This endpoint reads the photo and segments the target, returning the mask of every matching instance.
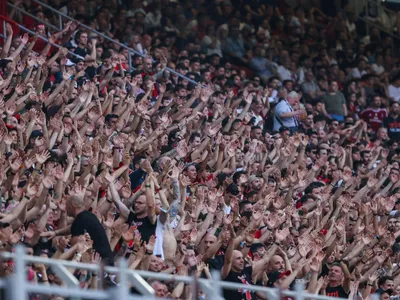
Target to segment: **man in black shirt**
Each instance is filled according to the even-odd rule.
[[[400,117],[399,113],[400,111],[400,107],[399,103],[395,102],[392,102],[391,104],[389,116],[383,120],[383,126],[388,129],[388,132],[389,138],[396,141],[400,141]]]
[[[106,180],[110,183],[109,187],[115,204],[119,211],[120,211],[121,217],[125,219],[127,223],[131,226],[136,226],[141,235],[141,239],[146,242],[148,242],[151,236],[155,234],[156,229],[157,221],[155,210],[154,185],[151,176],[147,176],[144,184],[145,192],[140,195],[136,200],[134,204],[135,212],[132,212],[121,200],[117,191],[115,187],[113,175],[106,175]]]
[[[76,41],[78,45],[79,46],[75,49],[74,53],[82,57],[82,58],[86,58],[87,55],[89,55],[89,51],[87,47],[88,41],[88,36],[87,32],[81,31],[79,31],[76,35]]]
[[[107,265],[114,265],[114,257],[105,231],[102,225],[94,214],[86,210],[85,210],[83,197],[84,193],[83,192],[72,195],[67,202],[66,209],[68,215],[75,218],[71,225],[54,231],[50,231],[40,234],[43,237],[53,238],[58,235],[72,234],[71,245],[72,246],[77,243],[79,236],[88,233],[93,242],[93,249],[100,254],[100,256]]]
[[[248,228],[237,237],[230,243],[226,252],[225,257],[224,265],[221,272],[221,276],[224,281],[229,281],[244,284],[252,284],[252,276],[259,274],[265,270],[269,260],[275,253],[278,248],[279,243],[286,239],[288,233],[288,230],[277,231],[275,235],[276,239],[276,243],[271,247],[266,255],[260,260],[253,262],[252,266],[246,267],[244,262],[243,255],[239,250],[235,250],[240,243],[249,232]],[[239,289],[241,290],[224,290],[224,295],[225,299],[234,300],[251,300],[256,299],[255,293],[248,290]]]
[[[344,277],[344,274],[342,269],[339,263],[333,263],[328,275],[329,280],[329,284],[326,288],[326,296],[331,297],[344,298],[348,298],[349,294],[350,286],[350,280]]]

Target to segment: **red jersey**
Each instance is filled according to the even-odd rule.
[[[375,109],[371,108],[367,108],[358,115],[371,126],[372,130],[376,132],[382,125],[383,120],[388,116],[386,109],[381,108]]]

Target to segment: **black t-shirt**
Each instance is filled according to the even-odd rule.
[[[85,210],[77,215],[71,226],[71,232],[72,236],[78,236],[82,235],[87,232],[90,236],[93,241],[93,247],[96,252],[98,252],[107,265],[114,265],[114,257],[107,236],[103,227],[97,218],[94,214],[90,212]]]
[[[217,270],[221,271],[224,264],[224,256],[223,254],[221,255],[217,255],[213,258],[209,259],[208,262],[211,271],[212,270]]]
[[[228,275],[224,280],[225,281],[233,282],[242,284],[246,284],[248,285],[252,284],[252,267],[245,267],[242,272],[236,272],[230,271]],[[229,290],[225,289],[224,292],[224,297],[225,299],[234,300],[254,300],[257,298],[256,297],[255,293],[249,290]]]
[[[383,126],[388,129],[388,134],[389,138],[396,141],[400,141],[400,117],[394,118],[392,116],[388,116],[387,118],[383,120]]]
[[[86,57],[87,54],[88,56],[89,50],[86,48],[80,48],[79,46],[75,49],[74,53],[84,58]]]
[[[127,222],[130,226],[136,226],[138,231],[140,232],[142,241],[147,242],[148,242],[151,236],[155,234],[157,222],[157,220],[153,225],[150,220],[147,216],[144,218],[137,218],[136,214],[132,212],[130,212]]]
[[[331,286],[326,287],[326,296],[330,297],[345,298],[347,299],[349,295],[349,294],[348,292],[347,294],[342,285],[341,285],[334,287],[329,287]]]

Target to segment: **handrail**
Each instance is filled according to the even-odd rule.
[[[58,31],[59,29],[53,25],[43,20],[42,20],[36,16],[30,13],[25,10],[20,8],[9,2],[7,4],[14,9],[32,18],[33,19],[38,21],[53,29],[54,30]]]
[[[363,21],[367,24],[372,26],[375,27],[381,31],[385,32],[385,33],[394,38],[400,40],[400,36],[398,35],[396,35],[390,32],[383,27],[367,19],[369,18],[366,17],[358,17],[359,20]]]
[[[386,12],[388,14],[389,18],[394,15],[398,14],[394,11],[389,9],[382,5],[382,2],[376,2],[369,0],[365,0],[365,15],[366,16],[357,18],[365,22],[370,25],[375,27],[389,35],[394,38],[399,39],[400,39],[400,36],[393,33],[393,26],[390,26],[390,29],[375,23],[368,19],[369,7],[370,4],[376,7],[378,11],[378,17],[379,19],[382,10]],[[400,28],[398,28],[399,32]]]
[[[18,23],[15,24],[21,29],[33,35],[35,34],[35,32],[29,29]],[[67,50],[69,54],[79,59],[85,59],[82,56],[78,55],[75,53],[68,50]],[[46,38],[40,35],[37,37],[46,42],[48,42],[50,41]],[[54,43],[54,44],[51,45],[59,49],[59,48],[63,47]]]
[[[27,281],[25,270],[26,263],[37,263],[46,265],[51,267],[58,277],[72,276],[67,268],[71,268],[95,271],[97,272],[101,270],[101,265],[90,264],[26,255],[23,246],[19,245],[15,248],[15,253],[5,252],[0,252],[0,258],[5,259],[13,259],[15,266],[15,274],[9,278],[7,284],[0,277],[0,286],[11,292],[11,297],[6,298],[10,300],[19,300],[24,298],[28,292],[65,295],[93,299],[108,299],[113,298],[123,300],[133,299],[129,294],[128,286],[133,284],[136,289],[141,292],[143,297],[134,295],[135,299],[154,299],[154,290],[142,277],[164,281],[168,281],[172,280],[194,285],[199,284],[200,289],[211,299],[216,300],[222,300],[222,289],[235,290],[241,289],[264,293],[268,299],[275,300],[279,300],[281,295],[293,297],[297,300],[308,298],[322,300],[338,300],[338,298],[334,298],[321,295],[311,294],[304,291],[304,285],[297,283],[295,291],[285,290],[281,290],[259,286],[241,284],[218,280],[219,272],[213,273],[213,280],[201,279],[194,277],[182,276],[163,273],[157,273],[146,271],[139,271],[128,269],[126,261],[122,259],[118,262],[118,267],[104,267],[105,271],[114,274],[118,274],[119,282],[118,286],[111,290],[80,290],[79,284],[67,287],[54,285],[33,284]],[[110,297],[113,293],[115,297]]]
[[[16,22],[14,22],[13,25],[16,26],[20,29],[32,35],[33,35],[36,33],[31,30]],[[79,59],[83,59],[83,57],[72,52],[68,50],[68,53],[73,56]],[[0,34],[0,38],[1,36],[5,41],[7,37],[5,29],[4,30],[3,34]],[[50,41],[46,38],[40,35],[37,37],[46,42],[48,42]],[[3,27],[5,28],[5,24],[9,22],[6,20],[5,20],[0,21],[4,23]],[[61,48],[62,47],[56,44],[52,44],[53,46],[57,48]],[[36,54],[39,54],[35,52],[36,51],[31,50]]]
[[[94,33],[115,44],[128,50],[129,54],[134,53],[135,54],[141,57],[146,57],[146,55],[142,54],[134,49],[129,47],[122,43],[118,42],[104,34],[80,22],[69,16],[38,0],[33,0],[33,2],[35,2],[41,6],[69,20],[77,23],[80,27],[84,28],[89,31]],[[168,67],[164,69],[176,75],[179,77],[187,80],[192,83],[197,85],[199,83],[186,76],[183,75]],[[131,56],[129,55],[129,65],[132,70],[132,65]],[[156,62],[155,60],[151,58],[152,62]],[[60,21],[61,26],[63,21]],[[59,30],[62,30],[62,25]]]

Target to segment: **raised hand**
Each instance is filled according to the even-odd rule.
[[[155,237],[156,236],[152,235],[149,240],[147,244],[145,245],[146,251],[146,252],[151,253],[153,253],[155,244]]]
[[[25,45],[26,45],[29,39],[29,36],[26,32],[21,38],[21,43]]]
[[[37,163],[42,165],[43,164],[47,161],[50,157],[51,156],[49,151],[47,150],[42,151],[44,152],[38,153],[36,155],[36,159]]]
[[[286,226],[284,229],[280,230],[276,230],[275,235],[275,239],[276,237],[277,242],[281,242],[285,240],[289,234],[289,230]]]
[[[136,226],[131,226],[128,231],[124,232],[123,231],[122,237],[125,243],[128,243],[134,239],[135,234]]]

